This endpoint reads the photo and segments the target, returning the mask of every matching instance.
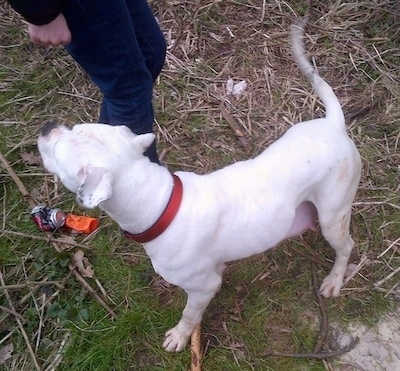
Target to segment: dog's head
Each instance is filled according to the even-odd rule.
[[[89,208],[94,208],[102,202],[111,198],[113,182],[116,172],[121,172],[124,166],[130,166],[136,161],[149,161],[143,154],[154,140],[154,134],[135,135],[125,126],[114,126],[103,124],[85,124],[75,125],[71,130],[65,126],[51,123],[47,123],[42,129],[38,139],[38,146],[45,168],[50,172],[58,176],[65,187],[76,194],[78,202],[83,206]]]

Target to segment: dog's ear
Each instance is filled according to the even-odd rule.
[[[135,145],[140,151],[142,155],[147,149],[148,149],[155,139],[155,135],[152,133],[145,133],[147,134],[142,134],[135,136],[133,140]]]
[[[92,209],[99,205],[102,202],[112,197],[112,175],[104,168],[98,167],[86,166],[81,169],[78,174],[80,181],[80,185],[76,193],[77,201],[84,207]]]

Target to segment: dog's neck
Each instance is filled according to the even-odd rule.
[[[141,233],[151,227],[158,219],[165,209],[171,195],[173,188],[173,176],[166,168],[150,162],[146,159],[136,163],[125,171],[125,173],[120,175],[116,174],[116,179],[114,179],[112,198],[98,205],[104,211],[114,220],[117,222],[122,229],[133,234]],[[120,176],[126,179],[130,179],[130,182],[120,182],[118,178]]]
[[[164,232],[169,226],[175,217],[179,209],[182,200],[183,190],[182,182],[178,176],[174,174],[173,176],[174,184],[173,188],[172,193],[166,207],[161,215],[155,223],[148,229],[138,234],[133,234],[123,230],[125,237],[132,239],[137,242],[144,243],[149,242],[156,238]]]

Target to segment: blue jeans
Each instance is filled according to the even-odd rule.
[[[102,92],[103,98],[99,122],[115,125],[127,125],[134,133],[139,134],[152,132],[154,116],[152,104],[152,91],[154,82],[160,72],[164,62],[166,53],[166,44],[162,33],[146,0],[64,0],[62,12],[66,19],[72,35],[72,41],[66,48],[70,54],[87,73]],[[155,144],[145,152],[152,162],[158,162]]]

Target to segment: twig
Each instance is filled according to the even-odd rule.
[[[290,249],[296,253],[302,256],[308,260],[313,262],[326,268],[331,268],[332,264],[322,259],[318,256],[312,253],[312,249],[310,245],[302,238],[301,239],[301,244],[307,247],[309,252],[309,254],[306,253],[302,250],[293,244],[290,245]],[[284,244],[289,244],[286,242],[284,242]]]
[[[38,328],[36,342],[36,348],[35,346],[36,352],[38,349],[40,344],[41,334],[42,334],[43,322],[44,313],[46,301],[46,295],[44,292],[41,297],[41,301],[40,314]]]
[[[17,322],[19,328],[23,336],[27,346],[29,352],[31,356],[36,369],[40,371],[41,369],[31,345],[27,334],[23,326],[19,317],[20,316],[14,316]],[[16,311],[8,292],[5,288],[4,292],[10,308],[15,314],[17,312]],[[0,281],[3,286],[5,286],[5,284],[2,273],[0,270]]]
[[[328,336],[328,318],[326,309],[325,304],[319,291],[317,276],[314,262],[310,262],[311,267],[312,281],[314,291],[321,314],[321,326],[320,331],[317,342],[315,344],[313,353],[282,353],[278,352],[268,353],[264,353],[264,356],[273,357],[301,358],[310,359],[324,359],[336,357],[340,356],[350,351],[358,344],[359,338],[357,337],[351,340],[350,344],[339,350],[330,352],[326,352],[322,351]]]
[[[313,288],[317,301],[321,314],[321,326],[319,336],[312,353],[287,353],[275,352],[265,353],[262,355],[267,356],[292,358],[313,359],[326,359],[340,356],[352,350],[356,346],[359,341],[358,337],[352,339],[350,344],[338,351],[327,352],[321,351],[326,341],[328,334],[328,324],[327,313],[326,308],[319,290],[315,266],[313,262],[310,262],[312,275],[312,280]]]
[[[400,242],[400,237],[398,238],[388,246],[389,247],[385,249],[377,258],[378,259],[379,259],[384,256],[387,252]]]
[[[15,312],[12,310],[8,308],[1,305],[0,306],[0,310],[6,313],[11,314],[16,317],[19,317],[21,321],[23,321],[25,323],[27,322],[25,318],[17,312]]]
[[[237,137],[243,137],[245,136],[243,132],[240,128],[231,114],[225,107],[223,103],[221,103],[220,106],[220,110],[223,117],[227,122]]]
[[[379,206],[383,205],[385,206],[387,205],[392,207],[393,208],[400,210],[400,206],[396,204],[386,201],[376,201],[364,202],[360,201],[358,202],[354,202],[353,205],[354,207],[359,206],[365,206],[363,205],[372,206]]]
[[[343,287],[345,287],[350,280],[357,275],[364,266],[366,264],[370,262],[371,261],[367,258],[367,254],[365,253],[363,253],[358,264],[357,265],[351,272],[351,273],[346,276],[343,284]]]
[[[101,283],[98,279],[94,277],[95,282],[99,288],[103,296],[110,301],[115,305],[117,305],[113,299],[108,295],[105,289]]]
[[[326,341],[328,334],[328,324],[326,307],[319,290],[316,271],[315,264],[312,262],[310,262],[312,277],[312,281],[314,293],[320,310],[321,315],[321,319],[320,332],[316,343],[314,349],[313,353],[320,353]]]
[[[15,327],[7,333],[8,334],[4,336],[0,341],[0,346],[4,343],[10,338],[13,336],[14,332],[18,331],[17,330],[17,328]]]
[[[375,283],[374,286],[376,288],[380,286],[384,283],[390,279],[399,272],[400,272],[400,265],[398,268],[393,271],[386,277]]]
[[[201,371],[201,329],[200,325],[197,325],[194,329],[192,334],[191,337],[191,347],[190,345],[191,353],[191,366],[190,370],[193,371]]]
[[[234,133],[239,143],[246,152],[247,153],[249,152],[249,148],[245,135],[231,114],[226,108],[222,102],[219,107],[222,115],[223,117],[227,122]]]
[[[349,113],[348,111],[345,115],[345,118],[346,122],[350,122],[354,120],[355,118],[366,115],[367,114],[374,108],[373,105],[367,105],[369,106],[357,107],[353,108]]]
[[[309,359],[326,359],[340,356],[352,350],[357,345],[359,341],[358,337],[353,338],[350,344],[341,349],[337,351],[328,352],[314,353],[282,353],[278,352],[268,353],[264,353],[263,356],[276,357],[296,358]]]
[[[66,240],[53,238],[52,236],[43,237],[14,231],[9,231],[4,229],[0,229],[0,234],[6,234],[21,237],[28,238],[36,240],[40,240],[48,242],[62,243],[63,244],[70,245],[73,247],[77,247],[87,249],[91,248],[84,244]]]
[[[16,284],[10,285],[0,286],[0,289],[18,289],[25,288],[29,286],[43,286],[52,285],[56,286],[61,289],[64,288],[63,285],[56,281],[27,281],[22,284]]]
[[[63,358],[64,352],[65,354],[65,349],[68,341],[70,337],[70,332],[67,332],[64,336],[60,346],[53,360],[50,364],[50,365],[46,367],[45,371],[53,371],[57,369],[57,367],[61,362]]]
[[[6,159],[0,151],[0,160],[2,163],[5,169],[14,181],[16,184],[19,190],[32,208],[36,205],[32,197],[26,189],[23,184],[10,165]]]
[[[71,262],[68,266],[72,273],[75,277],[90,294],[93,295],[100,305],[102,305],[104,309],[106,309],[110,316],[114,319],[118,318],[117,317],[116,313],[111,309],[97,293],[85,279],[75,268],[75,267]]]

